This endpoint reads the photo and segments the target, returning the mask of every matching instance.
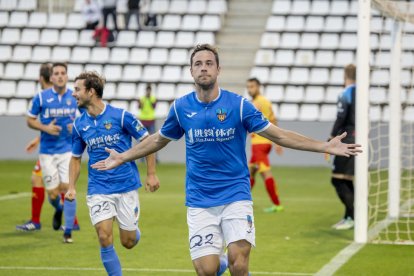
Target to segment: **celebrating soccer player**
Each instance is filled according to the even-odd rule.
[[[76,208],[76,201],[65,202],[64,207],[61,203],[60,193],[66,191],[69,180],[69,163],[70,159],[72,124],[77,112],[76,100],[72,95],[72,91],[66,87],[68,78],[67,73],[67,65],[63,63],[54,63],[52,66],[52,74],[51,78],[53,85],[50,89],[45,90],[36,95],[33,99],[28,112],[27,121],[29,127],[41,131],[40,144],[39,159],[42,170],[43,181],[45,185],[51,205],[55,208],[55,212],[53,220],[53,227],[56,231],[61,227],[63,209],[65,214],[65,223],[64,242],[72,242],[71,233],[74,223]]]
[[[195,82],[195,91],[175,100],[162,129],[128,151],[120,153],[113,149],[105,149],[111,154],[108,158],[93,164],[92,168],[100,170],[109,170],[159,150],[165,146],[172,140],[179,140],[185,133],[187,161],[186,190],[187,219],[189,230],[189,249],[197,275],[220,275],[225,269],[226,264],[220,256],[223,251],[223,244],[227,245],[229,269],[232,275],[248,275],[249,258],[251,247],[255,245],[255,231],[252,200],[250,191],[249,174],[245,150],[247,132],[254,132],[284,147],[346,156],[355,155],[361,151],[359,145],[342,143],[345,133],[327,142],[316,141],[294,132],[282,129],[272,124],[246,99],[234,93],[219,88],[217,78],[220,72],[219,57],[215,48],[207,44],[195,46],[190,58],[190,70]]]
[[[102,101],[105,80],[95,72],[84,72],[75,78],[75,89],[73,94],[80,108],[85,108],[86,112],[76,119],[73,126],[72,147],[72,157],[70,163],[69,189],[66,195],[66,201],[75,199],[76,195],[75,185],[79,176],[82,154],[87,147],[90,164],[107,157],[106,147],[122,152],[128,150],[131,146],[131,136],[137,140],[143,140],[148,136],[148,132],[138,119],[129,112],[106,104]],[[89,167],[88,174],[88,181],[87,204],[89,208],[90,217],[98,235],[101,248],[101,259],[108,275],[122,275],[120,262],[113,245],[113,219],[116,218],[118,222],[121,242],[123,246],[129,249],[133,248],[140,239],[140,231],[138,227],[138,221],[140,209],[137,189],[141,186],[138,169],[134,162],[128,162],[113,170],[102,173]],[[147,155],[147,178],[146,189],[153,192],[159,188],[159,182],[155,172],[155,155]]]
[[[274,212],[279,212],[283,210],[283,206],[280,203],[279,197],[277,192],[276,183],[273,176],[272,176],[269,159],[269,154],[272,147],[272,142],[269,140],[259,135],[252,133],[251,135],[252,153],[249,166],[250,176],[250,181],[251,189],[253,189],[255,182],[255,176],[258,171],[260,173],[265,184],[268,193],[273,204],[273,206],[264,209],[264,211],[269,213]],[[277,125],[276,117],[273,112],[271,102],[262,95],[260,91],[260,81],[256,78],[250,78],[247,82],[247,90],[249,94],[253,99],[252,103],[263,115],[270,123]],[[280,155],[283,153],[283,148],[275,143],[276,152]]]

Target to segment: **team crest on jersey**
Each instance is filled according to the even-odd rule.
[[[217,118],[222,122],[226,119],[227,115],[227,110],[224,108],[218,108],[216,111]]]
[[[72,100],[71,99],[67,99],[66,102],[66,103],[69,107],[72,103]]]
[[[110,130],[112,127],[112,122],[109,120],[105,121],[104,120],[104,125],[107,130]]]

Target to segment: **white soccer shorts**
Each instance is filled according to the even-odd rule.
[[[233,242],[241,240],[247,240],[253,246],[255,246],[255,232],[253,210],[253,205],[252,201],[237,201],[226,205],[208,208],[195,208],[189,207],[187,210],[187,221],[189,229],[189,243],[190,253],[192,260],[209,255],[218,255],[222,254],[224,247]]]
[[[60,154],[39,154],[39,161],[41,166],[42,172],[42,176],[45,187],[48,190],[52,190],[58,187],[60,183],[69,184],[69,164],[72,156],[71,152]]]
[[[127,231],[134,231],[138,228],[138,224],[140,209],[139,199],[137,189],[126,193],[109,194],[107,195],[102,194],[90,195],[87,196],[87,203],[92,224],[95,225],[100,222],[115,217],[117,220],[120,228]]]

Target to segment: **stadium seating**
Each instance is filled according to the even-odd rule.
[[[83,70],[96,70],[103,73],[107,80],[104,98],[128,108],[136,107],[128,102],[139,96],[139,88],[143,96],[146,82],[154,83],[154,91],[161,101],[165,101],[166,105],[161,104],[157,109],[157,115],[164,117],[172,100],[176,97],[178,89],[187,89],[184,94],[193,89],[188,65],[189,51],[196,43],[215,43],[215,34],[221,27],[221,21],[227,10],[227,0],[155,0],[150,2],[149,11],[157,15],[158,27],[137,32],[133,30],[121,30],[116,41],[107,48],[97,47],[92,37],[93,31],[84,29],[84,21],[80,12],[84,0],[75,0],[74,11],[70,13],[55,12],[50,14],[37,10],[38,0],[0,0],[0,114],[17,115],[25,113],[28,101],[38,89],[37,82],[40,64],[46,61],[57,62],[57,61],[68,62],[68,73],[70,81]],[[121,14],[127,11],[126,1],[118,1],[117,12]],[[137,81],[141,85],[136,86]],[[114,23],[110,21],[109,26]]]

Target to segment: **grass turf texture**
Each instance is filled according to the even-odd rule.
[[[271,204],[259,177],[253,191],[255,215],[256,237],[256,248],[251,251],[250,271],[267,272],[302,273],[309,274],[315,273],[342,249],[352,242],[353,231],[334,231],[329,227],[339,220],[343,211],[329,182],[330,173],[328,168],[273,168],[285,212],[268,214],[261,210]],[[21,233],[14,230],[16,224],[22,223],[30,217],[30,196],[0,201],[0,275],[74,275],[105,275],[99,256],[99,247],[96,234],[90,222],[85,200],[87,171],[84,163],[77,189],[78,197],[78,216],[82,230],[73,234],[74,244],[62,244],[62,232],[53,231],[51,226],[53,209],[45,199],[41,220],[43,230],[33,233]],[[124,275],[191,275],[195,273],[155,271],[165,269],[176,269],[193,270],[187,244],[186,209],[184,205],[184,183],[185,167],[181,165],[162,164],[157,167],[161,185],[160,191],[152,194],[140,189],[141,212],[140,223],[142,238],[138,246],[131,250],[124,249],[120,244],[118,229],[114,228],[115,247],[120,258],[123,268],[140,269],[149,269],[154,271],[124,271]],[[381,245],[367,245],[336,273],[339,275],[414,275],[414,267],[412,263],[414,251],[412,246]],[[26,161],[0,161],[0,196],[21,193],[30,191],[30,175],[34,162]],[[26,270],[4,269],[11,266],[20,267],[71,267],[100,269],[91,271],[49,270]],[[145,168],[140,164],[141,175],[145,177]]]

